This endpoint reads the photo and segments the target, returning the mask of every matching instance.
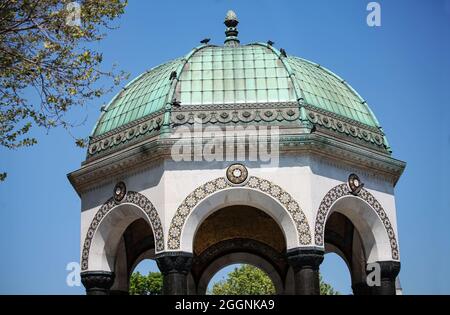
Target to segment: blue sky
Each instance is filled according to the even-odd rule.
[[[381,27],[369,28],[366,23],[368,1],[261,1],[145,1],[130,0],[125,14],[119,21],[120,29],[108,31],[108,37],[98,47],[104,54],[105,65],[116,63],[134,77],[149,68],[187,53],[205,37],[211,38],[211,43],[222,44],[224,37],[223,19],[228,8],[235,10],[239,18],[239,37],[242,43],[272,40],[292,54],[320,63],[345,79],[366,99],[386,132],[396,158],[406,161],[408,165],[396,188],[399,237],[402,263],[401,280],[405,294],[450,294],[450,272],[448,265],[450,258],[450,191],[449,187],[450,115],[450,0],[411,0],[381,1]],[[48,132],[36,130],[32,133],[39,138],[38,146],[11,152],[0,147],[0,168],[9,172],[7,181],[0,184],[0,294],[83,294],[83,287],[66,286],[66,263],[79,260],[80,226],[80,200],[65,177],[67,173],[78,168],[86,152],[75,147],[73,139],[63,130],[57,129]],[[326,280],[343,293],[349,292],[349,274],[341,260],[327,256],[322,270]],[[88,136],[100,114],[99,108],[111,98],[111,94],[89,104],[86,109],[69,113],[75,118],[87,117],[86,123],[73,131],[77,136]]]

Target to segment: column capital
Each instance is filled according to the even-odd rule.
[[[174,273],[188,274],[191,268],[192,264],[193,254],[186,252],[164,252],[156,255],[155,259],[159,268],[163,275]]]
[[[86,293],[89,295],[104,295],[109,294],[109,290],[114,283],[115,275],[113,272],[107,271],[85,271],[80,274],[81,277],[81,281],[86,289]]]
[[[401,265],[399,261],[379,261],[377,262],[380,266],[381,279],[395,279],[398,275],[400,271]]]
[[[289,263],[293,268],[295,272],[305,268],[316,270],[318,270],[320,265],[324,258],[324,251],[319,249],[309,248],[295,248],[287,251],[286,255]]]
[[[396,295],[396,289],[395,282],[396,278],[400,271],[400,261],[378,261],[374,263],[379,264],[380,270],[380,276],[381,280],[379,285],[372,286],[371,289],[372,294],[377,295]]]

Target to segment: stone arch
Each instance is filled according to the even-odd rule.
[[[132,273],[135,269],[142,261],[147,260],[155,260],[155,250],[151,249],[144,252],[135,259],[137,260],[135,260],[130,268],[130,269]]]
[[[194,209],[205,205],[204,201],[211,196],[227,190],[238,189],[244,189],[256,192],[268,202],[272,203],[273,207],[282,210],[276,215],[288,214],[283,219],[276,220],[284,229],[286,235],[286,228],[296,234],[296,240],[291,242],[287,238],[288,247],[294,247],[300,245],[311,245],[311,237],[310,228],[304,213],[298,204],[292,196],[279,186],[267,180],[252,176],[248,180],[239,186],[233,185],[223,177],[212,180],[199,187],[189,194],[180,205],[171,221],[167,244],[167,248],[171,250],[180,250],[181,246],[182,236],[184,234],[185,224],[188,218]],[[270,206],[265,208],[261,204],[253,205],[262,210],[271,210],[275,212]],[[219,201],[216,200],[217,205],[208,205],[213,207],[218,205]],[[274,216],[274,213],[267,214]]]
[[[384,227],[384,233],[377,233],[377,235],[366,235],[366,242],[367,244],[367,237],[373,238],[370,242],[375,246],[379,243],[385,243],[379,240],[386,239],[390,247],[390,255],[393,260],[399,260],[399,256],[398,245],[393,227],[385,211],[378,200],[369,192],[364,188],[356,195],[352,194],[347,184],[341,184],[332,188],[325,196],[322,200],[318,209],[315,222],[315,244],[319,246],[324,246],[325,223],[330,214],[330,210],[335,207],[340,201],[342,204],[345,198],[352,204],[356,199],[359,203],[358,205],[364,208],[365,214],[370,215],[375,214],[371,217],[373,221],[371,227],[367,227],[367,232],[373,232],[374,229],[378,228],[377,232],[381,232],[378,227]],[[348,215],[353,215],[350,213],[342,213]],[[368,260],[371,255],[367,255]]]
[[[234,238],[219,242],[209,247],[193,259],[192,272],[194,278],[196,294],[205,294],[207,286],[210,280],[217,271],[226,266],[235,263],[246,263],[257,267],[264,271],[271,279],[276,289],[277,294],[286,294],[286,277],[288,273],[289,265],[284,251],[280,252],[271,246],[259,241],[245,238]]]
[[[197,294],[203,295],[206,294],[207,287],[214,275],[224,267],[234,264],[247,264],[256,267],[265,272],[272,282],[275,288],[276,294],[284,294],[284,286],[282,278],[274,266],[269,261],[258,255],[246,252],[232,252],[224,255],[214,260],[203,272],[199,280],[197,288]]]
[[[325,246],[325,250],[324,254],[327,255],[325,254],[333,253],[340,257],[343,261],[348,269],[349,273],[351,273],[351,261],[349,261],[347,256],[336,246],[335,245],[330,243],[326,243]]]
[[[344,261],[349,274],[353,292],[355,294],[361,294],[361,291],[357,289],[363,284],[365,284],[366,276],[366,262],[367,264],[366,252],[359,231],[352,221],[346,215],[332,209],[325,225],[325,235],[324,244],[325,254],[334,253]],[[324,263],[327,260],[327,256],[325,255]],[[390,255],[390,250],[388,250],[388,255]],[[384,227],[382,226],[384,235]]]
[[[125,198],[120,202],[116,202],[113,197],[103,204],[94,217],[88,229],[83,246],[81,264],[81,270],[85,271],[89,269],[90,256],[93,243],[99,228],[107,217],[112,216],[112,213],[117,212],[117,210],[126,211],[133,211],[137,209],[136,213],[150,224],[155,240],[155,248],[156,252],[160,252],[164,250],[164,237],[162,225],[157,211],[153,204],[143,195],[137,192],[131,191],[127,191]],[[128,206],[134,209],[124,209]],[[123,215],[122,213],[117,216]]]

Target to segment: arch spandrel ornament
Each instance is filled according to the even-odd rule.
[[[168,250],[179,250],[181,246],[181,237],[184,224],[192,211],[202,200],[216,192],[227,189],[231,189],[236,186],[224,177],[220,177],[204,184],[193,191],[185,198],[178,208],[171,222],[167,244]],[[299,205],[291,195],[279,186],[267,180],[253,176],[249,176],[247,181],[240,184],[239,187],[245,187],[257,190],[270,196],[279,202],[286,210],[290,215],[295,225],[297,232],[300,245],[310,245],[312,240],[309,224],[305,215]]]
[[[129,191],[119,201],[113,197],[103,204],[94,217],[87,232],[83,246],[81,264],[81,270],[84,271],[89,269],[89,253],[93,238],[98,227],[104,217],[117,206],[125,204],[132,204],[142,209],[147,216],[151,226],[155,240],[155,251],[160,252],[164,250],[164,237],[162,225],[157,211],[153,204],[143,195],[137,192]]]
[[[319,246],[324,246],[325,225],[331,209],[337,200],[346,196],[353,196],[361,199],[370,205],[373,210],[375,211],[385,228],[390,243],[392,259],[399,260],[399,255],[398,244],[393,227],[385,211],[378,200],[368,191],[362,187],[357,193],[346,184],[341,184],[334,187],[328,192],[322,200],[318,209],[315,222],[315,244]]]

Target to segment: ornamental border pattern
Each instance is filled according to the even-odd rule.
[[[163,115],[165,110],[161,109],[157,111],[135,120],[129,122],[121,126],[115,128],[103,134],[101,134],[97,136],[93,136],[89,139],[93,142],[97,142],[98,141],[117,134],[118,133],[130,128],[134,127],[140,124],[148,121],[158,116],[159,116]]]
[[[182,107],[172,110],[171,119],[173,126],[190,125],[194,124],[196,118],[203,124],[225,124],[230,123],[257,124],[264,123],[269,124],[277,122],[281,123],[290,124],[294,123],[300,119],[300,110],[298,106],[294,106],[290,103],[280,103],[280,107],[272,108],[262,106],[256,107],[251,104],[245,107],[239,108],[217,106],[216,108],[210,108],[210,106],[190,106]],[[373,147],[385,151],[386,149],[384,135],[378,128],[369,126],[345,117],[305,104],[303,106],[306,112],[306,119],[310,122],[336,133],[350,136],[357,140],[359,144],[365,146],[368,144]]]
[[[237,186],[229,183],[226,178],[222,177],[209,181],[197,188],[186,197],[180,205],[172,219],[169,231],[167,246],[168,250],[175,250],[180,249],[181,241],[181,233],[187,218],[193,209],[203,200],[215,192],[234,187],[248,187],[260,191],[269,195],[282,204],[289,213],[294,221],[297,231],[300,245],[311,245],[311,235],[310,228],[305,215],[298,204],[289,193],[284,190],[279,186],[267,180],[259,178],[251,175],[248,180],[242,185]]]
[[[330,118],[334,118],[335,120],[340,121],[347,124],[359,127],[364,129],[369,130],[381,135],[382,133],[378,127],[367,125],[356,120],[330,111],[316,106],[310,105],[307,103],[303,103],[302,105],[305,109],[306,111],[310,111],[326,116]]]
[[[354,120],[305,103],[299,104],[294,102],[282,102],[278,103],[257,103],[239,104],[187,105],[171,108],[171,121],[174,127],[186,124],[193,124],[196,117],[204,124],[249,123],[268,123],[281,122],[292,123],[300,120],[300,107],[305,108],[307,118],[310,122],[339,133],[348,135],[365,142],[384,149],[386,146],[383,133],[378,128],[366,125]],[[114,148],[123,146],[147,135],[156,134],[162,125],[164,110],[159,111],[98,136],[91,137],[88,148],[87,158],[93,158]]]
[[[130,125],[126,125],[120,128],[113,130],[116,132],[109,132],[104,135],[99,136],[91,140],[89,144],[88,153],[88,157],[92,157],[110,149],[132,141],[145,135],[152,134],[160,129],[163,119],[163,115],[159,113],[159,114],[154,116],[148,117],[144,120],[136,122]]]
[[[128,191],[124,199],[119,203],[115,202],[113,197],[106,201],[97,212],[92,221],[87,232],[83,246],[81,265],[81,270],[83,271],[88,269],[90,247],[96,231],[101,221],[115,206],[126,203],[134,204],[144,210],[148,217],[152,228],[155,240],[155,251],[160,252],[164,250],[164,236],[161,221],[154,205],[143,195],[137,192],[132,191]]]
[[[368,128],[364,128],[355,124],[349,123],[344,120],[324,114],[314,110],[309,109],[307,112],[307,117],[310,122],[324,127],[325,128],[341,133],[346,134],[358,139],[363,140],[366,142],[374,144],[379,147],[384,147],[385,145],[383,135],[378,132],[373,132]]]
[[[280,122],[284,121],[291,122],[299,120],[299,111],[298,107],[287,107],[281,108],[266,108],[244,109],[225,109],[217,108],[213,110],[205,111],[207,110],[199,111],[176,111],[172,112],[172,122],[177,125],[189,124],[193,124],[196,118],[200,120],[204,124],[209,123],[213,124],[218,123],[228,123],[232,122],[237,123],[268,122],[268,123],[276,121]]]
[[[351,192],[347,184],[341,184],[332,188],[325,196],[322,200],[317,213],[315,224],[315,244],[319,246],[323,246],[324,242],[325,225],[327,217],[332,206],[338,199],[344,196],[355,196]],[[399,259],[398,245],[394,231],[390,221],[384,209],[375,197],[369,192],[363,188],[356,196],[365,201],[374,209],[384,226],[389,238],[392,258],[395,260]]]

